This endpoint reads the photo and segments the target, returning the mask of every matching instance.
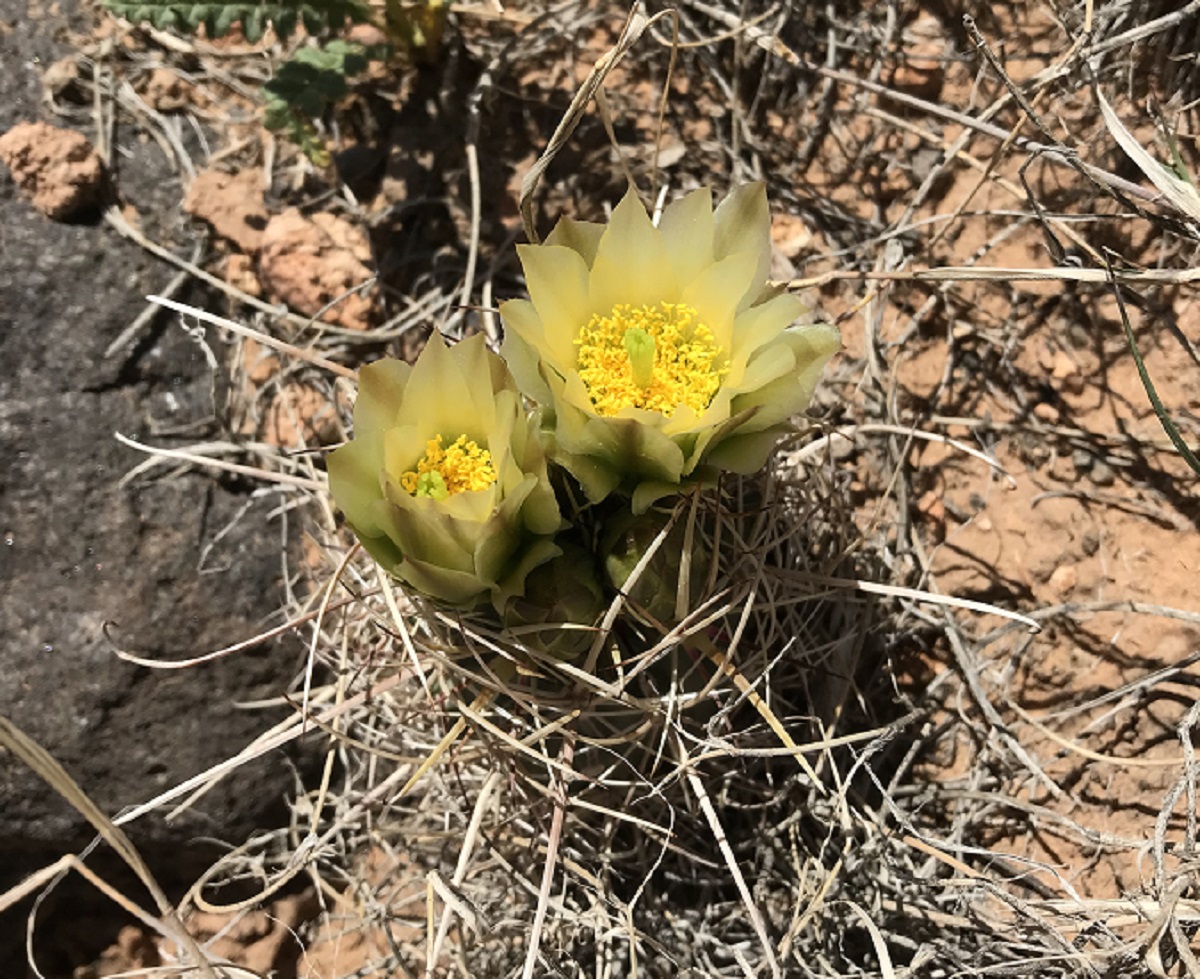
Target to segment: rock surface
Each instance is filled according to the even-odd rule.
[[[46,748],[107,813],[136,804],[232,755],[279,717],[237,708],[236,703],[278,693],[297,668],[301,652],[290,644],[274,644],[186,671],[153,672],[119,661],[103,631],[106,620],[116,623],[114,639],[144,654],[170,659],[214,649],[258,632],[279,607],[280,535],[265,515],[272,502],[250,502],[249,487],[197,474],[120,486],[119,479],[142,458],[113,439],[114,430],[162,445],[165,430],[187,430],[189,441],[218,436],[205,351],[168,316],[159,315],[131,344],[107,358],[104,350],[144,309],[144,294],[160,291],[175,272],[105,227],[51,223],[22,198],[6,172],[0,173],[0,457],[0,711]],[[280,800],[294,776],[279,755],[243,767],[173,823],[154,813],[126,827],[166,885],[185,883],[212,854],[194,848],[201,836],[241,842],[258,827],[278,825]],[[94,835],[80,817],[26,769],[0,754],[0,894],[32,870],[88,843]],[[36,64],[51,64],[65,52],[53,39],[83,25],[72,2],[32,19],[23,0],[0,0],[0,62],[13,68],[0,73],[0,132],[39,113],[41,94]],[[159,154],[139,153],[128,132],[119,190],[124,198],[155,214],[177,215],[181,189]],[[52,903],[67,902],[49,921],[65,920],[71,934],[44,933],[38,944],[46,974],[69,973],[73,945],[86,930],[86,915],[70,893],[96,894],[75,875],[61,885]],[[0,975],[24,975],[24,918],[10,908],[0,921]],[[185,218],[177,226],[147,228],[156,239],[190,248]],[[92,110],[82,106],[69,124],[85,130]],[[203,306],[214,297],[186,292],[178,297]],[[112,903],[103,898],[98,913],[112,913]],[[104,863],[103,846],[89,862]]]

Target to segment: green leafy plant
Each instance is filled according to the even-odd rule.
[[[285,132],[317,165],[325,166],[330,162],[329,154],[314,124],[328,108],[349,92],[349,79],[365,70],[370,60],[385,57],[386,49],[378,47],[369,48],[353,42],[334,40],[321,47],[303,47],[279,67],[275,77],[264,86],[264,124],[269,130]]]
[[[209,37],[218,37],[228,33],[235,24],[240,24],[242,32],[249,41],[254,42],[260,38],[269,23],[280,37],[290,36],[298,23],[302,23],[311,35],[328,28],[340,29],[347,19],[357,22],[369,20],[370,13],[366,5],[353,0],[271,0],[267,2],[249,2],[245,0],[211,3],[192,3],[179,0],[104,0],[105,7],[113,14],[135,23],[148,22],[158,29],[173,29],[185,33],[194,33],[203,25]]]
[[[265,87],[264,125],[269,129],[285,133],[307,156],[320,166],[328,165],[331,158],[315,124],[328,109],[349,91],[348,79],[364,71],[370,60],[387,58],[392,48],[386,45],[371,47],[336,39],[319,46],[306,45],[280,66],[275,76]],[[182,0],[102,0],[111,13],[135,23],[148,22],[159,29],[191,33],[203,27],[210,38],[225,35],[237,24],[248,41],[257,41],[270,24],[281,39],[291,35],[300,22],[311,36],[342,29],[347,21],[366,22],[374,19],[370,7],[356,0],[268,0],[256,3],[243,0],[215,3],[193,3]],[[395,47],[407,51],[413,59],[428,63],[437,57],[449,5],[443,0],[388,0],[382,22]]]

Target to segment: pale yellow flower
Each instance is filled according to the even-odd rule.
[[[529,571],[560,553],[552,538],[563,524],[534,422],[526,413],[512,378],[500,359],[488,350],[481,335],[448,347],[436,332],[413,366],[388,358],[360,369],[354,438],[328,457],[330,491],[365,549],[392,574],[426,595],[462,607],[490,599],[500,609],[522,591]]]
[[[762,466],[792,417],[807,406],[826,362],[839,346],[838,332],[825,324],[791,325],[808,310],[800,300],[767,284],[770,257],[769,212],[762,184],[739,187],[714,211],[709,189],[694,191],[666,208],[656,228],[632,188],[614,210],[609,225],[563,219],[544,244],[518,247],[531,299],[508,301],[499,308],[506,329],[502,351],[522,391],[542,406],[553,458],[573,474],[593,502],[618,489],[631,494],[634,513],[687,483],[712,480],[720,470],[749,474]]]

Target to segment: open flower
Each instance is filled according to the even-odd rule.
[[[667,207],[656,229],[632,188],[618,204],[608,225],[563,219],[544,244],[519,247],[531,300],[511,300],[499,308],[506,329],[502,351],[523,392],[543,406],[554,458],[575,476],[593,502],[619,488],[631,494],[633,512],[643,512],[654,500],[690,482],[711,480],[721,469],[745,474],[760,469],[792,416],[806,408],[826,361],[839,346],[838,332],[824,324],[790,325],[807,310],[799,300],[766,283],[770,259],[769,216],[763,185],[751,183],[732,192],[714,212],[710,190],[701,188]]]
[[[552,538],[562,522],[533,420],[527,416],[512,378],[501,360],[486,348],[483,336],[473,336],[450,348],[436,332],[413,366],[390,358],[362,367],[354,413],[355,437],[328,457],[330,491],[365,549],[388,571],[427,596],[465,608],[489,597],[499,609],[522,590],[529,571],[560,553]]]

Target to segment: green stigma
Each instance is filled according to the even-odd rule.
[[[450,494],[443,476],[438,471],[426,471],[417,476],[415,491],[413,495],[418,498],[431,498],[437,500],[446,499]]]
[[[644,389],[653,384],[656,347],[654,338],[646,330],[639,327],[631,327],[625,331],[623,341],[629,360],[633,382],[640,388]]]

